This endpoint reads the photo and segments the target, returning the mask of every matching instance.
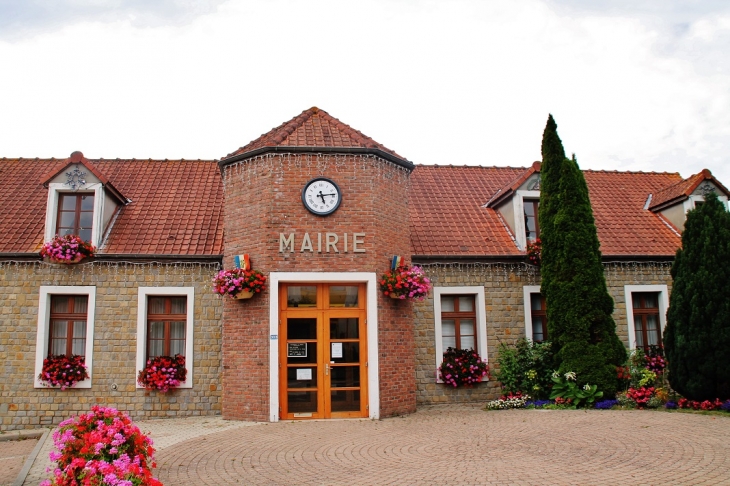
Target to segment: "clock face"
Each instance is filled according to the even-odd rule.
[[[305,207],[311,212],[316,215],[324,216],[333,213],[339,206],[341,202],[341,193],[339,188],[336,183],[326,178],[315,178],[306,184],[302,192],[302,200]]]

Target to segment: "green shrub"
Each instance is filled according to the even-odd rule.
[[[499,348],[499,354],[497,360],[499,370],[494,377],[500,382],[504,392],[511,393],[521,392],[528,395],[534,399],[546,399],[550,394],[550,390],[553,382],[551,377],[554,367],[554,360],[551,342],[535,343],[523,338],[518,341],[514,346],[508,346],[501,342]]]

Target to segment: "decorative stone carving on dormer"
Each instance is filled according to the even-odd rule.
[[[535,178],[530,181],[528,181],[528,190],[533,191],[540,191],[541,177],[539,173]]]
[[[82,188],[87,185],[86,178],[87,173],[82,171],[76,165],[71,172],[66,172],[67,180],[65,184],[75,191]]]
[[[709,182],[705,181],[698,187],[698,191],[702,194],[703,197],[716,192],[716,188],[711,184]]]

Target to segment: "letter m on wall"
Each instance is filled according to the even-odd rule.
[[[290,233],[287,237],[284,233],[280,233],[280,237],[279,241],[280,245],[279,252],[282,253],[289,249],[289,252],[292,253],[294,252],[294,233]]]

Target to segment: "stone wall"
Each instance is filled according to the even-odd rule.
[[[210,282],[218,268],[218,264],[177,263],[169,265],[95,262],[66,266],[38,263],[0,262],[0,364],[3,378],[0,382],[0,430],[12,430],[57,424],[70,416],[88,411],[95,404],[112,407],[125,411],[134,419],[194,415],[218,415],[221,409],[220,359],[221,353],[221,299],[211,292]],[[176,389],[166,394],[136,388],[136,360],[138,287],[194,287],[194,373],[192,389]],[[96,286],[96,295],[92,382],[90,389],[68,389],[34,388],[35,363],[39,305],[39,290],[42,285]]]
[[[511,345],[525,336],[525,325],[524,286],[540,285],[539,271],[534,267],[522,263],[510,264],[505,263],[491,264],[424,264],[424,268],[436,287],[483,286],[485,290],[485,303],[487,323],[487,337],[488,361],[492,374],[497,368],[496,363],[500,343]],[[494,379],[471,388],[451,388],[436,382],[435,330],[434,302],[432,297],[414,304],[415,326],[417,399],[419,404],[479,401],[484,401],[498,398],[500,394],[499,384]],[[628,346],[628,329],[624,291],[624,285],[666,285],[671,293],[670,263],[605,263],[604,268],[608,289],[615,302],[614,317],[620,339]]]

